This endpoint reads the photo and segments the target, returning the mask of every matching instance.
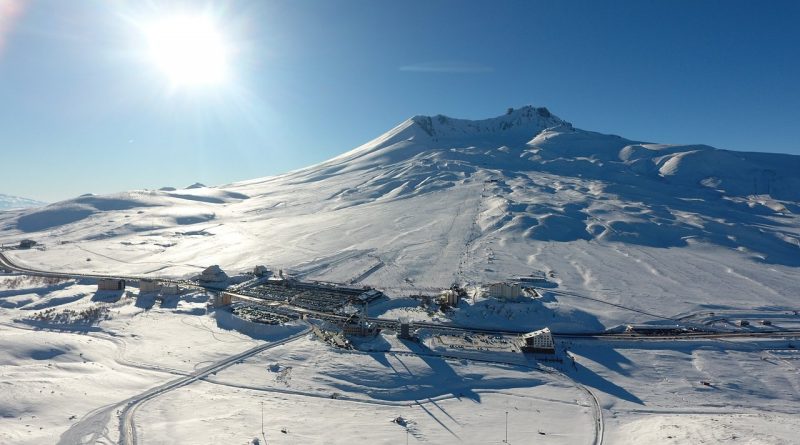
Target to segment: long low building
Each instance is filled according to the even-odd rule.
[[[144,280],[140,280],[139,289],[140,293],[152,293],[159,292],[162,288],[161,284],[157,281],[153,280],[148,280],[142,279]]]
[[[126,281],[122,279],[100,279],[97,283],[99,291],[113,291],[124,290],[126,286]]]
[[[520,283],[516,282],[500,282],[498,283],[494,283],[489,285],[488,290],[489,296],[495,298],[516,298],[522,296],[522,291]]]

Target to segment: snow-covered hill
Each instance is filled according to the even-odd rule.
[[[672,315],[711,306],[741,307],[790,306],[800,292],[797,267],[800,263],[800,156],[728,151],[701,145],[678,146],[647,143],[578,129],[545,109],[527,106],[492,119],[472,121],[439,116],[414,116],[376,139],[328,161],[287,174],[217,187],[132,192],[103,196],[86,196],[40,208],[0,215],[0,243],[33,237],[47,249],[15,253],[18,260],[36,267],[178,276],[191,274],[212,263],[228,270],[244,270],[261,263],[312,279],[372,285],[399,294],[429,292],[456,282],[466,284],[484,283],[539,271],[549,273],[558,288],[650,312]],[[582,308],[607,326],[626,318],[612,308]]]
[[[46,203],[34,200],[10,195],[0,194],[0,211],[12,209],[28,208],[33,207],[37,207],[45,205]]]

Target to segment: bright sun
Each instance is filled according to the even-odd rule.
[[[229,74],[229,47],[217,24],[207,16],[200,15],[196,16],[176,16],[156,21],[144,29],[149,47],[150,57],[155,64],[169,79],[174,87],[217,85],[225,82]]]

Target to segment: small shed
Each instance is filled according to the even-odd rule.
[[[97,283],[99,291],[113,291],[124,290],[126,286],[126,281],[122,279],[100,279]]]
[[[253,274],[257,277],[269,277],[271,274],[270,270],[265,266],[263,265],[256,265],[254,269]]]
[[[520,283],[516,282],[500,282],[498,283],[494,283],[489,285],[489,293],[490,297],[497,298],[516,298],[521,296],[521,287]]]
[[[139,288],[140,293],[150,293],[159,292],[162,286],[158,281],[152,280],[143,280],[145,279],[141,280],[140,279]]]
[[[25,239],[19,242],[19,249],[29,249],[37,245],[37,242],[33,240],[29,239]]]
[[[555,353],[555,346],[552,334],[548,327],[543,329],[527,333],[522,336],[523,343],[521,348],[523,352],[544,353]]]
[[[226,273],[217,265],[212,265],[205,269],[201,274],[199,280],[202,282],[222,282],[227,281],[228,277]]]

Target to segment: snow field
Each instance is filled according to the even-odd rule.
[[[343,352],[332,350],[316,341],[305,339],[267,351],[219,373],[200,384],[178,390],[141,407],[142,436],[149,443],[234,443],[260,436],[261,404],[264,408],[265,426],[269,443],[347,444],[352,443],[396,443],[405,439],[405,428],[391,421],[399,416],[409,422],[410,443],[499,443],[504,439],[505,411],[509,411],[509,442],[525,443],[534,436],[551,443],[592,443],[592,409],[584,393],[564,379],[528,368],[400,354]],[[202,414],[190,415],[188,408],[194,402],[205,407]],[[284,427],[289,434],[280,433]]]

